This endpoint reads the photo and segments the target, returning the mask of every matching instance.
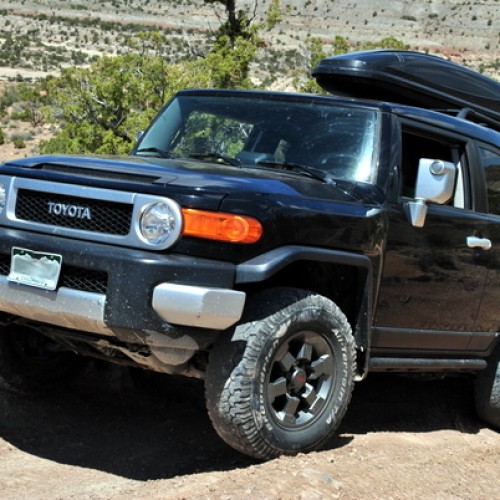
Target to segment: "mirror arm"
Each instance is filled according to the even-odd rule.
[[[413,226],[420,228],[424,226],[425,221],[427,213],[427,205],[424,199],[419,198],[412,201],[408,202],[410,220]]]

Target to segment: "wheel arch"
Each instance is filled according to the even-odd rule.
[[[352,326],[358,355],[358,375],[363,377],[367,373],[370,349],[373,295],[373,277],[372,262],[368,256],[336,250],[298,246],[287,246],[278,248],[238,265],[236,269],[236,284],[250,294],[264,288],[283,286],[307,289],[320,294],[334,301],[343,311]]]

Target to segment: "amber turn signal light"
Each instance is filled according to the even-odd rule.
[[[234,243],[244,243],[248,244],[257,242],[262,235],[263,231],[262,227],[259,221],[251,217],[226,213],[214,212],[192,209],[182,209],[184,220],[184,224],[183,235],[223,241]]]

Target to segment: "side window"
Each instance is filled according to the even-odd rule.
[[[452,205],[459,208],[464,208],[466,205],[466,197],[464,171],[465,145],[451,140],[445,137],[433,136],[425,135],[413,130],[403,129],[401,160],[401,170],[402,174],[401,191],[401,196],[413,198],[414,196],[418,170],[419,160],[422,158],[437,159],[455,164],[457,168],[457,177],[454,196],[450,203]]]
[[[489,213],[500,215],[500,153],[498,152],[480,147],[479,150],[482,163],[485,169],[485,173],[487,188],[487,192],[489,209]]]

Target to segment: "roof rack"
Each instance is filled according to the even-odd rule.
[[[459,118],[473,122],[483,126],[491,128],[494,130],[500,131],[500,122],[482,114],[469,107],[466,107],[461,109],[431,109],[434,111],[455,116]]]
[[[488,117],[481,114],[470,108],[464,108],[458,113],[457,117],[470,120],[478,123],[483,124],[492,128],[495,130],[500,131],[500,121],[494,120]]]
[[[380,100],[415,106],[455,115],[459,117],[500,131],[500,83],[468,68],[435,56],[411,51],[377,50],[350,53],[323,59],[313,70],[313,75],[321,87],[334,94],[352,97]]]

